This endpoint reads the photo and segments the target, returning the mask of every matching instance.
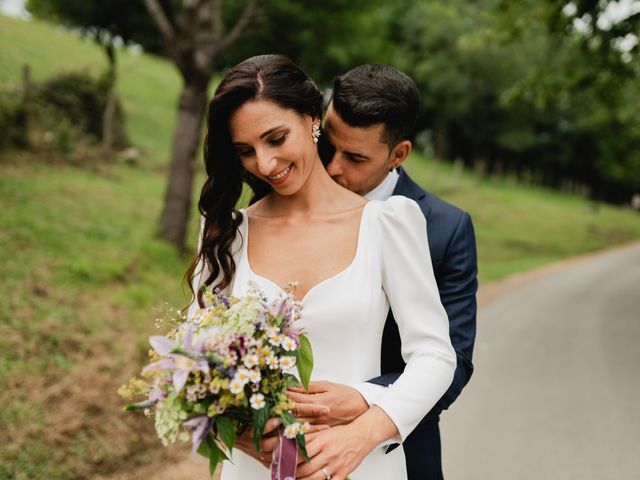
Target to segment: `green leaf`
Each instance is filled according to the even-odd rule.
[[[286,373],[283,374],[284,382],[284,387],[285,389],[291,387],[300,387],[301,385],[300,380],[299,382],[298,378],[293,375]]]
[[[252,438],[257,452],[260,452],[260,442],[263,436],[264,428],[269,417],[269,413],[271,409],[271,406],[268,401],[265,406],[258,410],[253,410],[253,434]]]
[[[280,418],[282,422],[283,425],[287,426],[297,421],[297,420],[294,415],[291,412],[285,411],[280,414]]]
[[[210,444],[214,442],[212,437],[210,431],[205,437],[201,443],[197,451],[198,454],[208,459],[210,458],[211,450]]]
[[[210,475],[214,475],[218,464],[222,462],[226,457],[218,445],[212,440],[210,445],[209,468]]]
[[[136,403],[128,404],[124,407],[125,411],[130,411],[144,409],[153,407],[155,404],[155,402],[149,401],[143,401]]]
[[[303,457],[306,462],[310,462],[310,459],[306,450],[306,442],[304,434],[300,434],[296,436],[296,440],[299,450],[301,453]]]
[[[296,361],[297,367],[301,382],[306,392],[308,392],[308,388],[311,374],[313,367],[313,355],[311,345],[308,339],[305,335],[300,335],[299,338],[300,343],[299,347],[296,351],[297,360]]]
[[[235,427],[233,424],[227,417],[223,416],[216,416],[215,419],[216,430],[219,437],[222,441],[227,447],[230,452],[234,446],[236,435]]]

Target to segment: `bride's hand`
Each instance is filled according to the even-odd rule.
[[[382,409],[374,405],[364,414],[348,425],[334,427],[323,431],[307,434],[306,448],[310,459],[309,463],[299,463],[296,478],[303,480],[325,480],[329,478],[333,480],[345,480],[350,473],[354,471],[363,460],[370,452],[384,441],[397,435],[398,431],[395,425]]]
[[[260,452],[257,452],[252,438],[252,429],[247,429],[242,435],[238,435],[234,446],[246,454],[259,462],[268,469],[272,461],[272,453],[278,442],[277,428],[281,425],[281,421],[277,418],[271,418],[266,423],[263,432],[263,437],[260,443]],[[323,425],[311,425],[306,435],[312,435],[316,433],[329,428],[329,426]],[[303,458],[299,455],[299,459]]]

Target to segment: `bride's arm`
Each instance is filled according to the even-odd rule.
[[[315,479],[321,476],[304,477],[324,467],[336,480],[342,480],[362,461],[369,452],[386,440],[397,437],[403,441],[446,391],[452,381],[456,362],[455,353],[450,341],[447,315],[440,301],[427,244],[425,219],[416,203],[406,198],[393,197],[380,206],[379,222],[380,254],[383,287],[395,315],[402,341],[402,354],[407,365],[403,374],[376,398],[372,407],[350,424],[310,436],[308,446],[311,462],[301,467],[299,478]]]

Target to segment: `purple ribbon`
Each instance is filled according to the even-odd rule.
[[[297,445],[295,439],[290,439],[284,436],[284,428],[281,426],[278,430],[278,443],[272,453],[271,474],[271,480],[295,480],[297,464]]]

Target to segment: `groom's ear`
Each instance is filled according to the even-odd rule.
[[[391,164],[392,168],[398,168],[408,157],[411,151],[412,147],[411,141],[407,140],[403,140],[396,145],[393,149],[390,156]]]

